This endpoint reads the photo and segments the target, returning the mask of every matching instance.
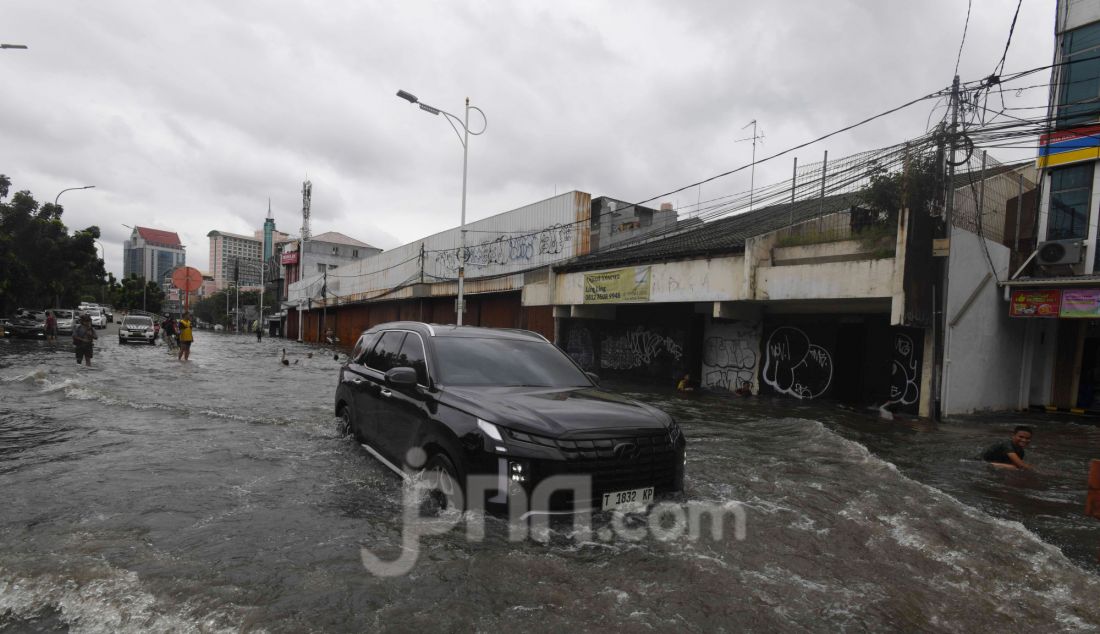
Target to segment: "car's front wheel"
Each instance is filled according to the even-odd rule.
[[[447,455],[441,452],[437,452],[430,457],[425,465],[422,477],[428,488],[425,504],[428,513],[446,510],[463,510],[465,506],[463,493],[456,467]]]
[[[126,344],[126,340],[122,338],[119,338],[119,344],[122,345]]]

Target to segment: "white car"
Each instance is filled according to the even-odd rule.
[[[57,328],[58,334],[63,335],[72,334],[74,329],[75,311],[67,309],[52,309],[57,322]]]
[[[155,346],[157,332],[154,328],[153,320],[150,317],[142,315],[129,315],[123,319],[119,327],[119,344],[125,344],[131,342],[135,342],[148,343]]]
[[[81,312],[90,316],[94,328],[102,329],[106,328],[107,322],[107,318],[105,313],[101,308],[95,307],[90,307],[82,310]]]

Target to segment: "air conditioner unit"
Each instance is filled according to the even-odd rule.
[[[1080,262],[1083,255],[1083,242],[1079,239],[1070,239],[1066,240],[1058,240],[1046,241],[1039,244],[1037,252],[1037,263],[1046,266],[1067,264],[1071,265]]]

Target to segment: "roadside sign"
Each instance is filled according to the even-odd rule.
[[[185,310],[189,309],[189,297],[190,293],[198,290],[202,283],[202,276],[200,271],[192,267],[178,267],[172,274],[172,285],[184,292],[185,300]]]

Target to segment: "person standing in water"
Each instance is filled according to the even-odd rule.
[[[184,312],[177,324],[178,330],[178,336],[180,348],[177,359],[186,361],[189,360],[190,349],[193,342],[192,325],[191,314],[188,312]]]
[[[72,337],[75,346],[76,362],[78,365],[83,361],[87,367],[90,367],[93,354],[93,341],[98,338],[89,315],[85,314],[80,316],[80,322],[78,326],[74,328]]]
[[[45,329],[46,339],[47,343],[53,344],[56,343],[56,337],[58,330],[57,320],[55,314],[51,309],[46,312]]]

